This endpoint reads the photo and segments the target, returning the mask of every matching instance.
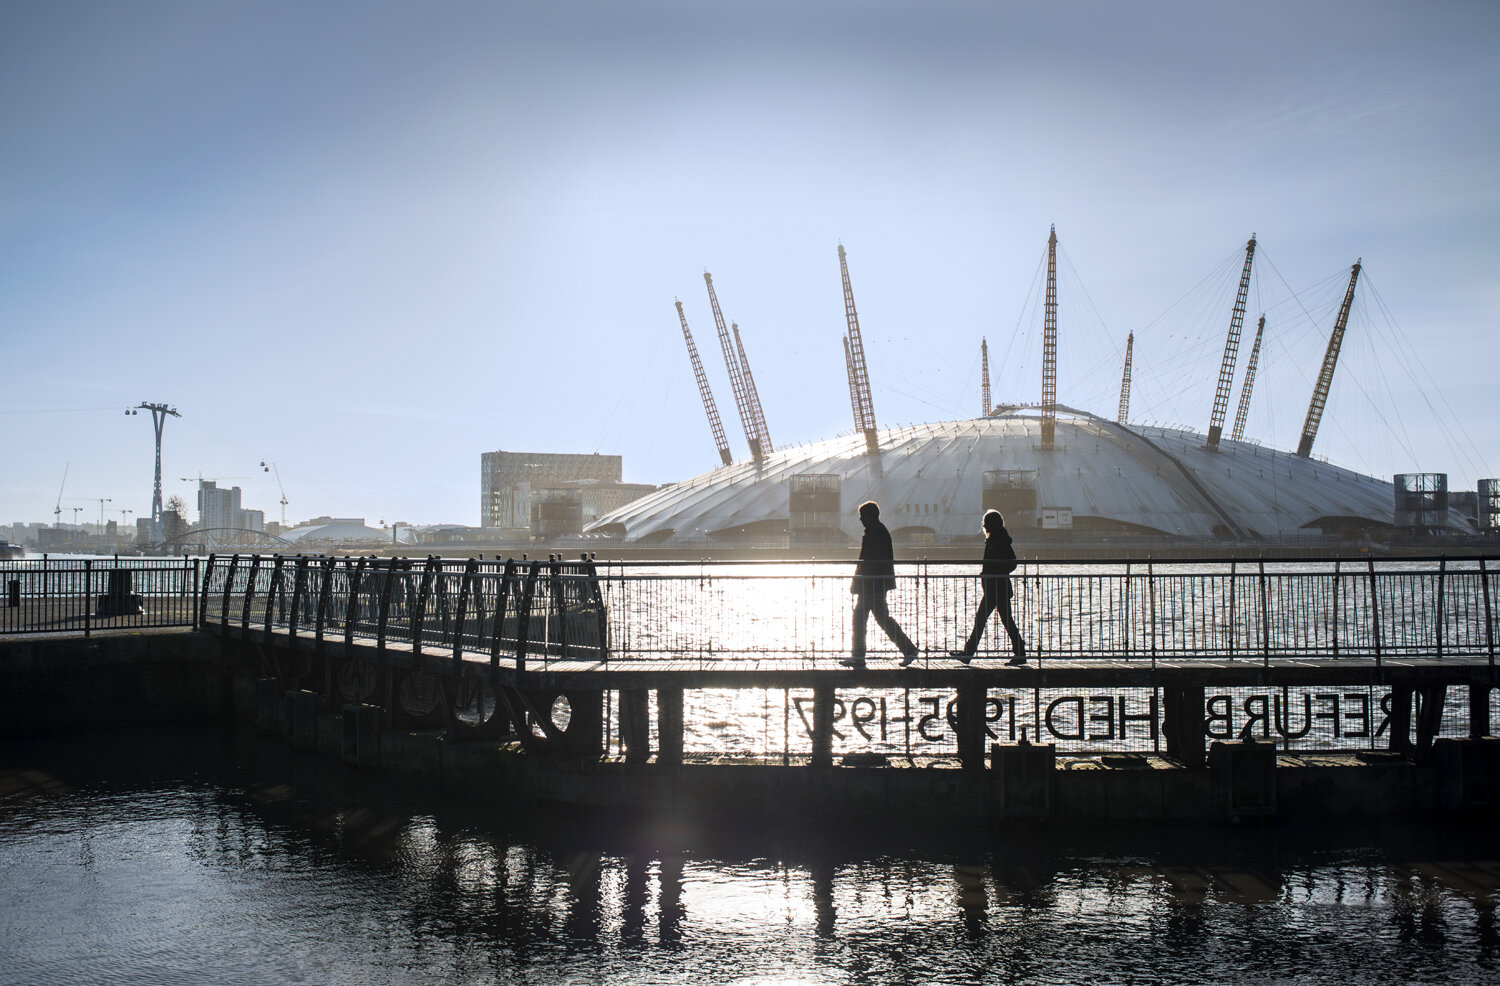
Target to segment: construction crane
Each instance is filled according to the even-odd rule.
[[[732,322],[731,328],[746,387],[748,401],[757,434],[760,440],[763,453],[768,454],[774,450],[771,441],[751,369],[743,345],[737,324]]]
[[[1247,298],[1256,243],[1253,233],[1246,246],[1245,259],[1225,345],[1207,439],[1207,449],[1217,451],[1221,437],[1231,391]]]
[[[122,520],[121,524],[122,528],[127,528],[129,521],[129,515],[135,512],[133,509],[126,508],[118,510],[122,516]]]
[[[70,460],[65,465],[65,470],[64,475],[60,484],[57,502],[54,511],[54,526],[60,528],[61,524],[60,516],[62,511],[61,504],[67,476],[70,465]]]
[[[1242,440],[1246,422],[1252,389],[1256,372],[1265,323],[1265,315],[1261,314],[1259,322],[1248,360],[1234,426],[1231,435],[1231,440],[1237,442]]]
[[[104,516],[104,504],[108,502],[112,502],[112,498],[107,498],[99,497],[94,499],[98,501],[100,505],[99,526],[99,533],[102,535],[105,529]]]
[[[707,415],[717,450],[723,465],[731,465],[733,459],[716,405],[696,346],[688,325],[680,300],[674,299],[676,308],[702,402]]]
[[[1133,331],[1128,336],[1124,362],[1117,422],[1122,425],[1127,424],[1129,407],[1133,354]]]
[[[755,428],[754,416],[750,404],[740,361],[722,314],[714,289],[710,273],[705,271],[704,276],[719,339],[729,374],[738,412],[753,459],[757,464],[764,460],[764,452],[759,435]]]
[[[135,408],[126,410],[126,414],[136,414],[142,409],[151,411],[155,434],[155,465],[150,537],[153,543],[159,543],[162,539],[161,443],[163,430],[166,416],[181,417],[176,409],[165,404],[143,402]]]
[[[879,442],[867,368],[847,264],[846,253],[843,245],[839,243],[838,252],[840,264],[848,330],[849,360],[853,408],[856,427],[864,433],[867,451],[872,453],[879,452]]]
[[[1044,321],[1043,358],[1043,378],[1041,412],[1041,451],[1053,451],[1055,447],[1057,328],[1056,248],[1057,240],[1054,224],[1050,230],[1048,244],[1048,267]]]
[[[982,417],[988,417],[992,410],[990,377],[987,344],[987,339],[982,336],[981,347],[981,373],[982,377],[981,390],[981,401]]]
[[[268,471],[272,472],[276,479],[281,496],[280,502],[281,510],[281,527],[286,528],[286,507],[288,503],[283,484],[279,477],[279,470],[273,461],[268,468],[266,461],[264,459],[259,463],[264,472]]]
[[[1329,393],[1351,307],[1362,262],[1360,257],[1353,266],[1347,289],[1331,335],[1306,417],[1297,453],[1301,457],[1306,458],[1310,456],[1312,448]]]

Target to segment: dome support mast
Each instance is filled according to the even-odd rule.
[[[758,393],[736,322],[731,324],[731,329],[745,382],[748,402],[757,434],[761,444],[762,452],[767,454],[774,451],[769,435]]]
[[[697,349],[684,314],[682,302],[674,300],[702,402],[710,424],[717,450],[723,465],[731,465],[733,460],[719,414]]]
[[[982,390],[981,396],[982,416],[988,418],[992,409],[992,399],[988,357],[987,340],[982,337],[981,348]]]
[[[846,334],[842,339],[845,358],[851,404],[855,418],[855,428],[858,433],[864,434],[865,428],[858,397],[858,390],[849,339]]]
[[[1327,400],[1354,296],[1362,260],[1357,260],[1352,269],[1348,286],[1332,332],[1307,414],[1297,453],[1300,457],[1309,458]]]
[[[1247,365],[1234,426],[1231,435],[1231,441],[1240,442],[1243,437],[1262,339],[1265,322],[1265,315],[1261,314]]]
[[[1048,265],[1044,323],[1043,356],[1043,376],[1041,410],[1041,451],[1053,451],[1055,446],[1057,333],[1056,237],[1054,224],[1049,234],[1048,247]]]
[[[749,403],[747,391],[743,377],[741,364],[721,311],[709,272],[705,271],[704,276],[719,339],[730,378],[738,412],[753,459],[757,464],[764,460],[764,452]]]
[[[879,452],[879,442],[867,369],[844,247],[840,244],[838,248],[848,329],[849,363],[851,370],[851,389],[853,393],[853,408],[856,427],[864,433],[867,452]]]
[[[1207,449],[1214,451],[1218,449],[1231,391],[1246,305],[1256,241],[1253,233],[1246,246],[1244,264],[1225,345],[1207,439]]]
[[[1133,331],[1127,337],[1127,346],[1124,359],[1120,397],[1117,420],[1119,424],[1123,425],[1127,424],[1129,407],[1133,354]]]

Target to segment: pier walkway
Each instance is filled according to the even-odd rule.
[[[890,610],[922,650],[910,668],[873,626],[868,669],[841,668],[851,634],[850,563],[606,563],[560,559],[495,561],[251,555],[178,562],[9,563],[3,570],[10,606],[0,611],[0,632],[96,632],[189,624],[252,647],[277,690],[313,692],[323,708],[371,704],[391,723],[441,723],[457,736],[516,735],[532,749],[612,747],[637,760],[681,757],[703,726],[682,719],[684,693],[735,693],[740,717],[751,694],[761,755],[825,764],[837,753],[951,756],[970,764],[984,759],[986,741],[1042,740],[1074,752],[1165,753],[1189,764],[1202,762],[1212,739],[1263,739],[1285,748],[1424,750],[1440,735],[1489,735],[1500,615],[1496,561],[1482,556],[1351,560],[1024,563],[1014,574],[1015,610],[1031,663],[1015,669],[997,616],[971,666],[947,656],[966,637],[979,596],[978,565],[898,563]],[[721,715],[689,699],[689,718]]]

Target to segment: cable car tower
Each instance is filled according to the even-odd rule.
[[[176,409],[165,404],[143,402],[134,409],[130,409],[127,413],[138,413],[139,409],[149,410],[152,414],[155,436],[155,464],[154,483],[151,514],[151,541],[155,544],[162,541],[162,514],[161,445],[165,416],[181,417]]]

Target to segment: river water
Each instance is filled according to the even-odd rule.
[[[1491,831],[1449,826],[1325,829],[1030,831],[986,835],[940,830],[894,831],[871,818],[837,831],[709,825],[668,818],[631,823],[509,814],[500,802],[458,802],[437,791],[394,784],[218,728],[127,731],[0,745],[0,983],[914,983],[1491,982],[1500,980],[1500,934],[1494,921],[1500,854]]]

